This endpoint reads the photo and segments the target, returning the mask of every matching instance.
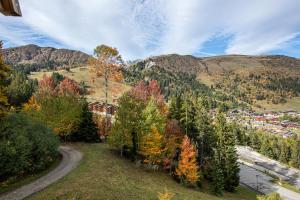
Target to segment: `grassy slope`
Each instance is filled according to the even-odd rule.
[[[68,77],[78,82],[84,81],[90,88],[91,86],[91,90],[95,91],[94,93],[87,95],[87,99],[91,101],[105,100],[104,99],[104,94],[103,87],[104,83],[102,78],[97,79],[94,84],[91,82],[90,75],[87,67],[78,67],[76,68],[72,68],[69,72],[65,70],[62,70],[56,71],[63,75]],[[129,90],[130,86],[124,84],[111,81],[109,83],[110,89],[108,96],[109,94],[109,101],[110,103],[113,99],[118,97],[126,91]],[[54,72],[52,71],[48,72],[32,72],[30,76],[30,78],[40,80],[43,76],[45,74],[49,76]]]
[[[259,111],[263,111],[264,109],[270,111],[270,110],[275,111],[281,111],[293,109],[299,112],[300,112],[300,97],[295,97],[291,99],[287,99],[287,103],[281,104],[274,104],[270,103],[268,104],[265,100],[263,101],[258,101],[256,104],[261,106],[262,108],[253,107]]]
[[[201,192],[201,191],[184,187],[176,182],[165,173],[149,171],[137,167],[131,162],[125,159],[120,158],[116,153],[112,152],[106,144],[74,144],[77,148],[85,154],[82,162],[79,167],[74,170],[68,175],[56,183],[52,185],[45,190],[31,197],[32,200],[55,199],[97,199],[114,200],[153,199],[157,199],[157,193],[162,191],[166,188],[175,194],[174,199],[203,200],[218,200],[222,199],[227,200],[254,200],[256,195],[255,193],[244,188],[239,188],[237,193],[233,194],[227,194],[223,197],[219,198],[210,194]]]

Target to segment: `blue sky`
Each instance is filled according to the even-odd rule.
[[[300,58],[300,0],[253,0],[249,1],[241,0],[131,0],[90,0],[86,1],[80,0],[19,0],[23,14],[22,18],[0,16],[0,40],[4,41],[5,47],[12,47],[31,43],[43,46],[51,46],[61,48],[77,49],[91,54],[94,47],[100,44],[106,44],[118,48],[125,59],[137,59],[155,55],[175,53],[182,54],[190,54],[198,56],[208,56],[224,54],[247,54],[252,55],[281,54]]]

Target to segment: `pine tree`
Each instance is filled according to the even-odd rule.
[[[290,150],[288,144],[285,140],[282,140],[280,144],[280,152],[279,161],[283,163],[288,163],[290,159]]]
[[[185,136],[181,145],[180,150],[181,148],[180,158],[179,162],[178,167],[176,170],[176,174],[180,177],[182,182],[185,183],[193,185],[198,181],[200,177],[199,168],[197,164],[196,155],[196,151],[195,147],[191,143],[189,138],[185,134]]]
[[[196,141],[197,133],[196,135],[197,131],[195,120],[196,111],[195,104],[195,99],[188,94],[185,94],[184,96],[183,102],[181,106],[180,120],[181,126],[186,134],[194,141]]]
[[[211,191],[216,195],[220,196],[223,194],[224,186],[224,176],[222,170],[221,164],[221,160],[219,152],[215,149],[213,157],[212,168],[212,182],[210,186]]]
[[[180,121],[181,115],[182,100],[180,95],[176,95],[178,96],[172,96],[170,101],[169,110],[169,116],[167,116],[171,119],[175,119],[179,121]]]
[[[3,60],[2,57],[2,52],[1,54],[2,48],[2,41],[0,41],[0,118],[4,116],[6,112],[8,104],[7,98],[5,94],[5,87],[6,83],[5,82],[8,76],[8,71],[9,73],[10,69],[7,65],[5,65]]]
[[[292,147],[292,153],[291,158],[292,166],[297,167],[295,168],[299,168],[300,166],[300,140],[297,138],[296,142],[295,140]]]
[[[197,129],[197,134],[196,138],[197,146],[198,158],[199,166],[202,167],[205,163],[204,164],[204,160],[208,160],[213,157],[213,149],[215,146],[215,141],[216,139],[214,131],[211,120],[207,113],[208,113],[204,106],[203,106],[201,102],[199,102],[196,108],[196,112],[195,121]]]
[[[97,127],[93,120],[93,115],[89,109],[88,108],[88,104],[85,100],[83,103],[82,110],[81,119],[78,130],[74,133],[71,136],[71,140],[77,141],[92,142],[99,142],[99,137]]]
[[[220,154],[221,162],[222,172],[224,176],[224,189],[231,192],[235,190],[235,189],[239,184],[239,171],[238,158],[237,153],[235,147],[236,140],[234,135],[230,127],[227,123],[225,118],[223,114],[218,114],[217,119],[216,125],[217,141],[217,146],[216,150],[219,151],[216,153]]]

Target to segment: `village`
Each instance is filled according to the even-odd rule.
[[[240,110],[236,109],[231,111],[227,114],[227,121],[234,121],[241,125],[245,127],[250,128],[261,130],[271,134],[280,135],[284,138],[288,138],[300,134],[300,113],[294,110],[280,111],[282,112],[268,111],[263,113],[259,113],[249,110]]]

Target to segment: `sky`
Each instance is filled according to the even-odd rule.
[[[23,17],[5,17],[0,14],[0,40],[4,41],[4,47],[11,47],[29,44],[36,44],[42,46],[48,46],[81,50],[91,55],[96,45],[105,44],[117,48],[126,60],[142,59],[150,56],[175,53],[184,55],[189,54],[197,56],[210,56],[226,54],[236,54],[259,55],[280,54],[295,57],[300,57],[300,0],[50,0],[19,0]]]

